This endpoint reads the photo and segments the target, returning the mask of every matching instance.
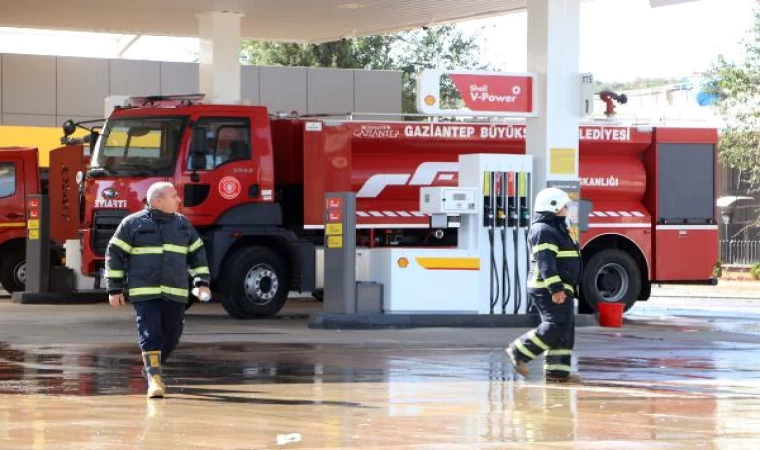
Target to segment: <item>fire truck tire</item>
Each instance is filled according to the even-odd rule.
[[[231,316],[241,319],[250,319],[271,317],[276,315],[282,308],[286,302],[289,290],[289,281],[286,265],[274,250],[264,247],[247,247],[237,251],[231,256],[223,269],[224,274],[220,283],[223,296],[222,304],[224,308]]]
[[[25,284],[26,270],[25,251],[15,251],[7,254],[0,265],[0,283],[7,292],[11,293],[24,290]]]
[[[597,312],[597,306],[599,302],[625,303],[625,311],[629,310],[640,296],[642,286],[640,269],[633,258],[625,252],[615,249],[610,249],[598,252],[591,257],[585,265],[581,285],[582,297],[593,312]]]

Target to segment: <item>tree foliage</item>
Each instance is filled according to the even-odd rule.
[[[242,48],[242,56],[243,62],[248,64],[309,67],[346,68],[380,70],[392,68],[392,62],[389,57],[391,40],[388,36],[375,36],[359,39],[349,39],[321,44],[289,44],[254,41],[244,41]]]
[[[760,191],[760,185],[760,12],[755,12],[755,22],[744,41],[744,55],[739,61],[730,61],[721,54],[706,75],[711,81],[711,90],[717,97],[718,110],[725,124],[720,140],[720,160],[729,167],[740,170],[744,179],[740,181],[749,186],[749,191]]]
[[[270,65],[343,68],[374,70],[397,70],[402,72],[403,96],[403,113],[415,113],[416,73],[425,68],[476,70],[487,70],[490,65],[482,63],[479,42],[479,33],[466,33],[455,25],[443,25],[380,36],[362,37],[321,44],[287,44],[252,41],[245,41],[242,46],[242,59],[244,63],[259,65]],[[441,97],[442,103],[456,99],[455,88],[449,83],[442,88]]]

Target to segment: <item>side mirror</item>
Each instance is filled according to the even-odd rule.
[[[586,199],[580,199],[578,202],[578,211],[579,231],[584,232],[588,231],[589,227],[589,217],[593,209],[593,203]]]
[[[190,150],[191,155],[195,153],[205,154],[206,152],[207,129],[204,127],[194,127],[192,131],[192,136]]]
[[[62,126],[62,127],[65,137],[71,136],[76,130],[76,124],[71,120],[67,120]]]
[[[94,151],[98,141],[100,135],[99,131],[93,130],[89,136],[88,134],[89,142],[90,155],[94,154]]]
[[[190,167],[193,171],[200,170],[206,170],[206,158],[205,154],[201,153],[194,152],[190,154]]]

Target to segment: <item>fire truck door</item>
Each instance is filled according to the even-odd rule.
[[[179,190],[183,199],[182,214],[198,218],[214,216],[238,204],[262,200],[259,181],[259,164],[255,157],[255,151],[252,147],[251,122],[249,118],[236,116],[195,117],[189,153],[187,153]]]

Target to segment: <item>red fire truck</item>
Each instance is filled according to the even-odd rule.
[[[52,170],[40,166],[38,149],[16,147],[0,148],[0,283],[7,292],[23,291],[26,278],[26,261],[25,246],[27,234],[27,208],[26,195],[50,194],[52,215],[55,219],[55,226],[51,227],[51,237],[52,243],[51,262],[55,265],[61,262],[63,255],[63,242],[68,238],[75,239],[78,231],[79,213],[76,173],[85,170],[88,160],[83,147],[70,146],[53,151],[50,155],[50,166],[56,169]]]
[[[122,218],[142,207],[149,184],[163,180],[175,183],[183,199],[182,211],[201,232],[208,252],[214,291],[219,294],[228,313],[241,319],[275,315],[282,307],[290,290],[309,292],[315,289],[316,250],[323,244],[323,193],[350,190],[357,193],[357,243],[366,246],[455,245],[456,230],[430,230],[428,218],[419,212],[419,187],[457,185],[457,157],[463,153],[525,154],[525,128],[524,124],[445,122],[394,122],[319,120],[313,118],[270,115],[265,107],[206,105],[188,98],[152,97],[131,100],[130,105],[115,109],[102,131],[84,182],[83,273],[97,276],[102,271],[105,247]],[[625,302],[628,307],[638,300],[647,300],[652,282],[710,282],[717,257],[718,232],[715,211],[717,130],[711,129],[613,126],[605,122],[580,127],[580,158],[581,196],[593,203],[589,230],[582,235],[585,272],[582,288],[583,307],[593,310],[599,301]]]

